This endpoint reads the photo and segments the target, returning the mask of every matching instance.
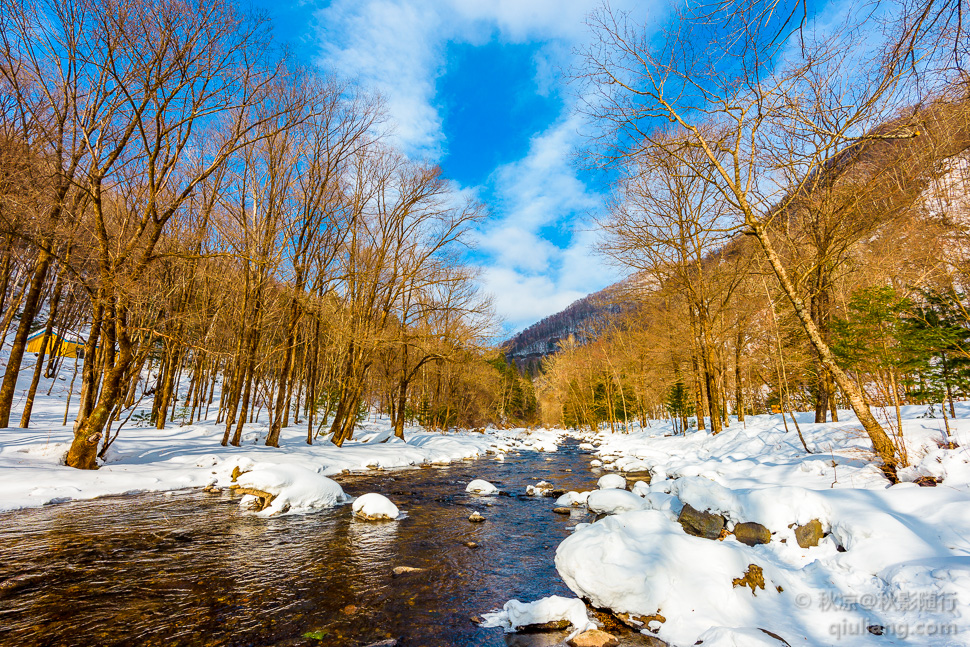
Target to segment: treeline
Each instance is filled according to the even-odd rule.
[[[383,141],[381,105],[358,89],[292,66],[271,42],[269,25],[226,0],[52,0],[39,2],[14,0],[0,4],[0,330],[8,332],[8,358],[0,391],[0,427],[10,426],[29,335],[43,329],[43,340],[19,424],[28,426],[41,374],[55,375],[62,359],[52,346],[79,332],[84,338],[83,359],[75,370],[64,420],[75,417],[75,438],[66,460],[71,467],[92,468],[136,409],[151,408],[151,422],[214,420],[224,426],[223,444],[239,444],[244,426],[265,411],[270,426],[266,445],[278,446],[282,427],[304,424],[308,444],[323,433],[338,445],[351,438],[358,419],[371,409],[390,414],[398,436],[409,419],[438,429],[508,420],[508,375],[487,360],[495,356],[483,343],[493,325],[489,302],[476,289],[472,271],[459,261],[459,251],[483,209],[457,196],[438,168],[406,159]]]
[[[779,411],[801,436],[792,411],[814,410],[818,423],[837,416],[838,407],[854,410],[889,478],[908,460],[901,439],[900,405],[948,401],[948,415],[953,416],[953,399],[967,394],[970,351],[968,212],[970,193],[970,105],[962,60],[965,43],[960,7],[928,5],[926,23],[897,6],[882,20],[814,29],[798,18],[804,7],[765,2],[719,4],[717,12],[676,14],[656,39],[624,14],[605,8],[591,17],[596,40],[577,76],[588,98],[586,108],[594,134],[589,158],[619,174],[609,214],[601,220],[604,252],[638,273],[637,287],[622,298],[637,305],[584,346],[568,345],[547,361],[537,390],[543,420],[547,423],[614,427],[661,418],[673,419],[678,430],[691,425],[717,433],[751,413]],[[883,406],[898,413],[877,419],[869,405]]]

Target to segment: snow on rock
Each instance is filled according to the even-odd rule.
[[[660,637],[674,644],[694,644],[700,634],[712,625],[736,626],[755,625],[761,618],[784,613],[791,605],[790,596],[782,597],[775,587],[780,584],[787,589],[791,584],[766,561],[763,573],[765,587],[754,595],[750,588],[732,586],[734,579],[742,577],[750,564],[758,560],[740,544],[712,541],[686,535],[678,524],[659,511],[647,510],[609,517],[597,523],[581,526],[557,548],[555,562],[560,575],[570,589],[596,606],[635,616],[648,617],[659,613],[671,621],[661,626]]]
[[[396,520],[401,514],[396,505],[384,496],[378,493],[367,493],[355,499],[352,505],[352,509],[355,516],[362,519],[371,521],[380,520]]]
[[[597,484],[597,489],[626,489],[627,485],[626,479],[622,475],[616,474],[606,474],[598,479]]]
[[[591,492],[584,492],[568,491],[557,499],[555,503],[556,506],[567,506],[576,507],[585,506],[590,493]]]
[[[760,630],[773,632],[789,643],[817,647],[837,645],[945,647],[970,644],[970,562],[970,418],[970,404],[958,404],[958,417],[949,422],[957,448],[941,447],[942,421],[922,418],[926,407],[903,407],[903,433],[912,465],[899,471],[903,482],[929,477],[941,485],[926,488],[909,481],[890,486],[871,460],[872,450],[850,412],[840,412],[841,423],[813,424],[813,413],[796,413],[811,453],[806,452],[795,434],[786,432],[780,416],[752,416],[714,436],[701,430],[674,437],[662,422],[647,430],[625,434],[599,433],[599,453],[621,471],[635,464],[649,468],[652,483],[637,482],[632,491],[598,490],[589,495],[590,510],[616,513],[593,524],[581,524],[557,549],[556,566],[570,590],[594,603],[643,620],[671,645],[701,644],[728,647],[784,644]],[[688,536],[676,519],[683,505],[724,516],[729,532],[742,522],[760,523],[771,531],[770,542],[748,547],[729,534],[720,541]],[[824,534],[817,545],[800,547],[794,529],[816,521]],[[607,497],[636,497],[628,513]]]
[[[483,614],[483,627],[501,627],[510,633],[530,626],[567,621],[573,629],[573,635],[596,627],[589,619],[585,605],[581,599],[551,596],[532,602],[523,602],[513,599],[505,603],[502,610]]]
[[[308,469],[296,466],[265,463],[258,463],[251,470],[239,474],[236,482],[239,487],[268,493],[273,496],[267,507],[257,512],[258,516],[270,516],[278,514],[288,514],[307,513],[329,508],[347,502],[349,498],[335,481]],[[252,498],[245,497],[240,505],[247,506],[252,503]]]
[[[587,499],[587,506],[592,512],[602,514],[614,514],[645,509],[647,505],[644,499],[629,491],[617,489],[605,489],[590,492]]]
[[[487,481],[480,479],[475,479],[467,485],[465,490],[466,492],[481,495],[493,495],[499,493],[499,489],[495,486]]]
[[[548,496],[553,491],[553,484],[546,481],[541,481],[533,485],[528,485],[526,488],[526,494],[530,496]]]

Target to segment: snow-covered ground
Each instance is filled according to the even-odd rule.
[[[611,501],[596,503],[618,491],[600,490],[589,496],[590,508],[621,512],[591,524],[582,524],[557,548],[556,565],[565,582],[578,596],[643,623],[643,631],[677,646],[886,645],[970,645],[970,405],[960,404],[950,426],[957,449],[942,449],[944,420],[924,417],[926,407],[904,407],[903,433],[913,467],[900,471],[903,482],[891,487],[872,463],[871,445],[850,412],[840,412],[843,423],[814,424],[810,413],[796,414],[812,454],[805,453],[789,418],[787,434],[780,415],[749,417],[744,425],[735,422],[718,436],[698,431],[675,437],[664,422],[630,433],[588,435],[605,470],[652,473],[652,484],[638,483],[632,490],[643,498],[641,508]],[[688,535],[678,520],[683,504],[724,517],[727,529],[717,540]],[[742,522],[760,523],[771,532],[769,543],[748,546],[730,533]],[[816,547],[801,548],[795,536],[796,527],[818,520],[825,535]],[[923,475],[942,481],[935,487],[921,487],[913,482]]]
[[[12,428],[0,429],[0,511],[108,495],[212,486],[222,488],[233,485],[232,469],[266,477],[252,483],[235,483],[264,490],[277,484],[273,506],[262,513],[305,512],[339,501],[324,481],[312,477],[380,469],[404,468],[430,464],[443,464],[493,453],[497,458],[512,450],[554,451],[561,431],[513,429],[507,430],[488,429],[485,433],[460,432],[444,434],[406,427],[404,442],[392,436],[390,422],[384,419],[361,422],[353,439],[339,448],[319,437],[311,447],[306,444],[306,423],[283,429],[280,449],[263,446],[268,429],[265,411],[258,421],[246,426],[240,447],[221,447],[224,425],[215,425],[215,403],[208,422],[181,426],[178,417],[162,431],[135,421],[137,415],[123,427],[99,471],[81,471],[63,465],[72,437],[72,426],[78,398],[75,392],[67,426],[62,424],[74,362],[66,360],[59,376],[54,378],[51,396],[46,395],[52,381],[42,378],[29,429]],[[32,372],[33,356],[28,355],[19,380],[20,394],[25,393]],[[23,397],[17,396],[11,421],[19,421]],[[144,404],[150,409],[150,398]]]

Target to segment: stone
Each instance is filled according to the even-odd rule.
[[[553,512],[557,514],[566,515],[570,515],[573,509],[569,507],[557,507],[553,508]]]
[[[238,494],[255,496],[255,500],[251,503],[250,508],[252,511],[259,512],[268,507],[272,502],[276,495],[260,490],[254,488],[242,487],[234,485],[230,487],[234,493]]]
[[[613,635],[598,629],[593,629],[581,633],[566,642],[572,647],[616,647],[619,643],[618,639]]]
[[[668,643],[656,637],[652,636],[643,636],[638,639],[640,645],[644,647],[670,647]]]
[[[700,511],[685,503],[678,518],[678,522],[682,525],[686,533],[695,536],[713,540],[718,538],[725,525],[725,520],[723,516]]]
[[[479,513],[480,512],[475,511],[468,517],[468,521],[475,523],[483,522],[486,520],[484,516]]]
[[[349,615],[352,615],[356,613],[359,608],[352,604],[348,605],[341,609],[342,613]]]
[[[749,564],[748,568],[743,575],[743,577],[736,578],[732,581],[733,587],[750,587],[754,596],[756,596],[756,589],[759,588],[765,591],[765,583],[763,575],[763,569],[759,566],[755,564]]]
[[[807,523],[795,528],[795,535],[798,545],[802,548],[817,547],[824,534],[822,526],[818,519],[813,519]]]
[[[769,529],[762,525],[754,522],[746,522],[735,525],[734,534],[738,541],[750,546],[770,543],[771,539],[771,533]]]
[[[392,575],[396,577],[407,574],[423,572],[427,569],[405,566],[399,566],[392,569]]]
[[[571,621],[564,619],[557,620],[541,623],[529,624],[520,626],[518,631],[524,633],[561,631],[571,627]]]
[[[472,541],[468,541],[463,544],[469,548],[470,548],[474,549],[479,547],[479,543]]]
[[[398,643],[397,639],[388,639],[377,642],[369,644],[364,647],[397,647]]]

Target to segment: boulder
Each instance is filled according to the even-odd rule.
[[[564,515],[570,515],[573,508],[565,507],[556,507],[552,509],[554,513]]]
[[[681,525],[687,534],[712,540],[718,538],[725,525],[725,519],[720,515],[699,511],[685,503],[678,517],[678,521]]]
[[[483,522],[486,520],[484,516],[479,513],[480,512],[475,511],[468,517],[468,521],[475,523]]]
[[[749,546],[753,546],[761,544],[768,544],[771,540],[771,533],[769,529],[762,525],[754,522],[746,522],[735,525],[734,534],[738,541]]]
[[[824,535],[822,524],[818,519],[814,519],[805,524],[795,528],[795,535],[798,545],[802,548],[816,547]]]
[[[613,635],[598,629],[593,629],[581,633],[566,642],[572,647],[616,647],[619,643],[618,639]]]

